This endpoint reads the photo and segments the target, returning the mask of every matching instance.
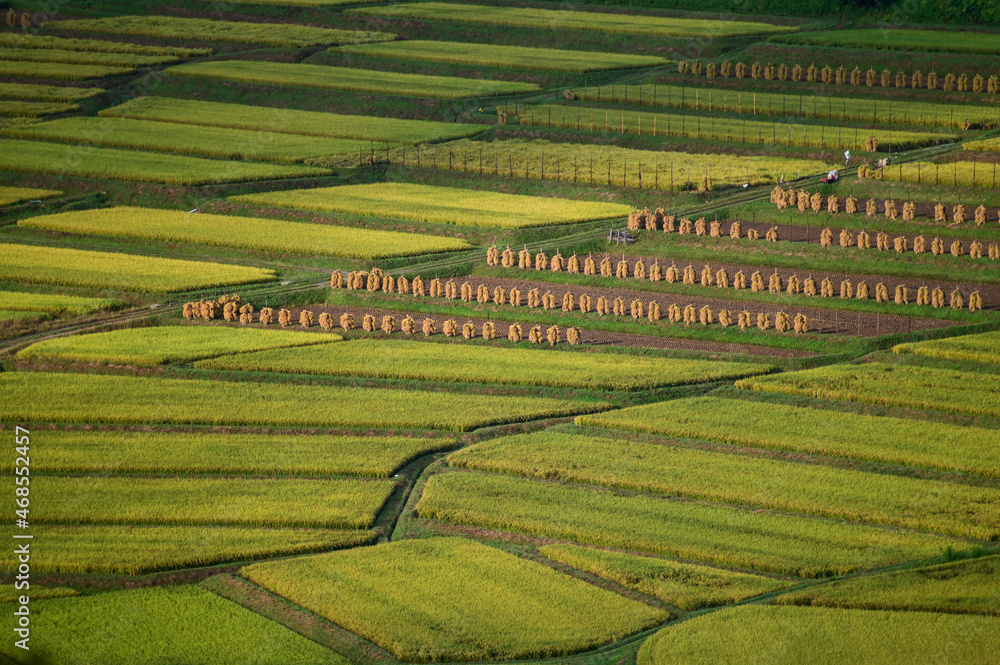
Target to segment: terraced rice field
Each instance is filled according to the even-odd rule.
[[[235,202],[288,208],[357,214],[369,216],[402,218],[416,221],[499,228],[523,228],[620,217],[630,213],[628,207],[618,204],[575,201],[555,198],[527,196],[444,187],[401,183],[378,183],[306,190],[295,190],[231,197]]]
[[[57,197],[63,195],[63,191],[44,189],[19,187],[0,186],[0,206],[5,206],[30,200],[37,199],[44,199]]]
[[[822,46],[834,46],[844,48],[852,48],[933,52],[953,52],[987,54],[1000,54],[995,34],[964,31],[957,33],[951,31],[903,29],[896,29],[853,29],[783,35],[771,38],[775,41]]]
[[[530,27],[567,30],[584,30],[664,37],[706,37],[715,38],[728,36],[776,33],[785,31],[790,28],[759,22],[707,20],[626,15],[596,12],[539,9],[523,7],[496,7],[472,4],[422,2],[386,7],[352,9],[346,12],[394,18],[407,18],[437,21],[457,21],[509,26]]]
[[[210,41],[230,41],[275,46],[300,47],[392,40],[395,35],[376,32],[358,31],[319,28],[294,24],[272,23],[257,23],[168,16],[143,15],[139,16],[118,16],[105,18],[56,21],[46,24],[49,29],[70,31],[155,37],[159,38]]]
[[[325,175],[329,173],[327,169],[308,166],[267,164],[248,162],[222,162],[195,157],[99,147],[58,144],[5,138],[0,140],[0,169],[25,172],[36,172],[57,175],[194,186],[212,183],[253,181]]]
[[[375,259],[471,249],[471,245],[459,239],[418,234],[225,215],[198,214],[196,218],[186,212],[143,208],[120,207],[33,217],[19,223],[22,227],[69,233],[159,240],[265,251],[277,251],[298,254],[316,254],[364,259]]]
[[[61,102],[65,103],[74,102],[101,94],[104,90],[100,88],[87,88],[67,86],[52,86],[36,84],[16,83],[0,83],[0,99],[9,100],[20,100],[42,102]]]
[[[167,70],[168,74],[263,85],[290,86],[413,97],[451,99],[505,95],[540,91],[536,84],[390,72],[319,65],[265,62],[260,61],[226,60],[178,65]]]
[[[620,638],[665,620],[669,614],[560,574],[548,568],[476,542],[457,538],[437,538],[395,542],[351,551],[252,565],[241,571],[245,577],[369,639],[405,661],[539,658],[585,649]],[[440,574],[442,565],[450,568],[447,577]],[[481,593],[469,593],[469,588],[478,588]]]
[[[148,55],[124,53],[108,53],[92,51],[61,50],[57,49],[17,48],[6,48],[0,47],[0,59],[9,61],[68,63],[90,65],[99,65],[117,67],[141,67],[174,62],[178,60],[177,56],[163,55]]]
[[[287,385],[90,375],[35,373],[0,373],[0,394],[4,395],[0,416],[11,420],[34,421],[134,423],[172,423],[249,425],[324,426],[385,429],[410,428],[464,431],[489,425],[577,414],[610,407],[608,403],[573,401],[535,397],[515,397],[378,389]],[[228,405],[224,411],[216,407],[222,399]]]
[[[514,46],[499,47],[495,45],[423,40],[408,40],[404,41],[340,47],[334,51],[364,56],[497,67],[579,72],[649,67],[666,64],[666,59],[653,56],[648,56]]]
[[[138,255],[25,245],[0,244],[0,250],[6,257],[0,268],[0,279],[10,282],[121,289],[157,293],[177,292],[195,289],[272,281],[276,278],[271,270],[215,263],[151,257]]]
[[[59,80],[78,81],[119,76],[133,72],[134,68],[130,67],[95,65],[76,64],[56,62],[32,62],[13,60],[0,60],[0,76],[5,77],[55,79]]]
[[[943,339],[898,345],[892,348],[895,353],[904,354],[910,353],[927,357],[953,360],[1000,363],[1000,332],[990,332],[973,335],[967,335]]]
[[[46,312],[53,314],[83,315],[103,310],[111,310],[123,306],[120,301],[113,299],[90,298],[84,297],[34,293],[6,291],[0,290],[0,309],[5,310]]]
[[[258,131],[409,144],[441,141],[478,134],[483,128],[475,125],[373,116],[347,115],[282,108],[144,96],[101,111],[99,115],[103,117],[117,117]]]
[[[930,162],[913,162],[883,169],[878,176],[880,180],[941,185],[951,185],[957,187],[995,188],[1000,181],[997,177],[997,167],[995,163],[979,163],[975,161],[960,161],[943,164]]]
[[[353,341],[334,347],[324,346],[320,348],[239,354],[196,363],[197,367],[208,369],[362,376],[440,381],[557,386],[614,390],[636,390],[663,385],[677,385],[734,378],[770,371],[769,366],[738,363],[636,358],[613,354],[577,353],[447,345],[405,341]]]
[[[41,116],[74,111],[79,109],[78,104],[42,102],[10,101],[0,101],[0,117],[37,118]]]
[[[119,41],[68,38],[28,33],[28,34],[8,32],[0,34],[0,47],[15,48],[49,49],[106,53],[121,53],[178,57],[185,58],[209,55],[213,49],[142,44]]]

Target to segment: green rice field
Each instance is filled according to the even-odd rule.
[[[247,162],[224,162],[183,155],[176,155],[88,146],[81,146],[12,139],[0,139],[0,170],[46,173],[57,175],[194,186],[212,183],[254,181],[324,175],[330,173],[327,169],[308,166],[267,164]]]
[[[8,32],[0,34],[0,47],[15,48],[49,49],[96,52],[103,53],[126,53],[131,54],[169,56],[181,58],[204,56],[213,53],[211,48],[194,48],[141,44],[118,41],[69,38],[44,35]]]
[[[53,314],[83,315],[105,310],[117,309],[123,305],[119,300],[105,298],[93,298],[74,296],[20,292],[0,290],[0,309],[5,310],[46,312]]]
[[[264,85],[291,86],[413,97],[454,99],[527,93],[540,91],[536,84],[389,72],[320,65],[255,61],[229,60],[178,65],[165,71],[172,75],[212,79]]]
[[[515,46],[505,46],[424,40],[408,40],[378,44],[356,45],[340,47],[334,51],[364,56],[523,69],[534,69],[577,72],[637,68],[666,64],[666,60],[658,57],[636,55]]]
[[[669,614],[556,572],[544,566],[469,540],[457,538],[435,538],[395,542],[349,551],[252,565],[241,571],[246,578],[378,644],[405,662],[533,658],[552,656],[582,650],[624,637],[668,619]]]
[[[470,249],[471,245],[459,239],[419,234],[226,215],[199,214],[195,217],[186,212],[145,208],[118,207],[33,217],[19,222],[22,227],[78,234],[148,239],[267,251],[374,259]]]
[[[428,482],[416,510],[422,518],[618,549],[662,555],[800,577],[825,577],[936,554],[946,545],[962,548],[960,541],[942,537],[825,520],[638,495],[624,496],[616,492],[469,472],[434,475]]]
[[[5,206],[30,200],[37,199],[47,199],[62,196],[64,192],[56,190],[33,188],[20,187],[0,186],[0,206]]]
[[[971,31],[896,29],[874,29],[857,29],[835,30],[784,35],[773,37],[773,41],[819,46],[924,52],[952,52],[1000,55],[1000,47],[995,33],[983,33]]]
[[[5,77],[55,79],[75,81],[119,76],[133,72],[134,68],[130,67],[76,64],[57,62],[34,62],[14,60],[0,60],[0,76]]]
[[[177,56],[163,55],[151,55],[124,53],[106,53],[102,52],[52,49],[20,48],[8,48],[0,47],[0,60],[11,61],[64,63],[118,67],[141,67],[174,62],[178,60]]]
[[[576,414],[608,408],[610,404],[535,397],[517,397],[361,388],[312,386],[91,375],[35,373],[0,373],[0,417],[6,420],[127,423],[187,423],[198,424],[332,426],[381,429],[412,428],[464,431],[489,425]]]
[[[52,86],[36,84],[16,83],[0,83],[0,99],[9,100],[19,100],[43,102],[61,102],[65,103],[74,102],[104,93],[104,89],[92,87],[88,88],[66,86]]]
[[[271,270],[215,263],[161,258],[138,255],[25,245],[0,244],[5,260],[0,266],[0,281],[108,288],[157,293],[184,291],[194,289],[271,281],[276,278]]]
[[[473,136],[483,130],[479,125],[403,119],[377,116],[347,115],[261,106],[178,99],[163,97],[143,96],[102,111],[98,115],[105,117],[118,117],[196,125],[222,127],[267,132],[321,136],[369,141],[413,144]]]
[[[74,589],[66,587],[44,587],[37,585],[31,588],[31,599],[39,599],[72,596],[77,593]],[[14,584],[5,584],[0,586],[0,603],[6,603],[15,602],[19,597],[23,595],[23,591],[17,590]]]
[[[501,228],[519,228],[623,217],[631,211],[629,207],[617,204],[578,201],[404,183],[378,183],[306,190],[295,190],[232,197],[232,201],[269,206],[407,219],[414,221]]]
[[[950,360],[973,361],[1000,364],[1000,332],[994,332],[985,333],[903,344],[893,347],[894,352],[900,354],[910,353],[928,357]]]
[[[46,115],[75,111],[79,109],[78,104],[68,103],[38,102],[16,101],[0,101],[0,116],[5,117],[12,117],[35,118]]]
[[[202,361],[195,366],[207,369],[324,374],[442,381],[557,386],[614,390],[636,390],[663,385],[675,385],[733,378],[770,371],[769,366],[738,363],[647,358],[627,358],[614,354],[582,353],[445,345],[411,341],[389,341],[359,340],[333,347],[325,346],[312,350],[288,350],[242,354]]]
[[[852,459],[939,469],[1000,477],[1000,468],[992,451],[1000,442],[1000,434],[994,430],[958,426],[932,421],[917,422],[905,419],[864,415],[770,403],[765,404],[712,397],[703,397],[642,406],[578,418],[580,424],[655,434],[679,438],[721,442],[729,444],[800,452]]]

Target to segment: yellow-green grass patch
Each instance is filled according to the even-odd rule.
[[[163,55],[146,55],[126,53],[105,53],[101,52],[53,49],[19,48],[0,47],[0,59],[10,61],[64,63],[118,67],[141,67],[174,62],[178,60],[177,56]]]
[[[299,555],[370,544],[378,537],[374,531],[321,529],[206,526],[128,526],[91,524],[79,526],[33,524],[31,532],[39,542],[44,539],[48,546],[32,551],[32,569],[41,572],[80,574],[98,573],[105,574],[138,575],[167,570],[208,566],[234,562],[244,562],[276,557]]]
[[[422,518],[600,546],[677,557],[801,577],[820,577],[843,574],[937,554],[946,546],[962,547],[962,540],[805,517],[764,512],[719,505],[644,496],[625,496],[609,490],[576,487],[511,477],[464,472],[455,472],[431,477],[416,510]]]
[[[985,333],[912,343],[903,344],[893,347],[893,351],[898,354],[910,353],[929,357],[945,359],[994,363],[1000,363],[1000,332],[995,331]]]
[[[917,366],[902,366],[874,363],[857,365],[837,365],[767,377],[751,378],[736,382],[739,388],[788,394],[805,395],[815,398],[852,401],[989,416],[1000,416],[1000,376]]]
[[[68,587],[62,587],[42,586],[36,583],[32,584],[28,588],[22,589],[15,588],[15,584],[0,584],[0,603],[9,603],[17,601],[22,597],[26,596],[33,600],[38,600],[49,598],[72,596],[77,594],[76,590]]]
[[[52,49],[115,53],[172,56],[183,58],[208,55],[212,53],[211,48],[189,48],[140,44],[116,41],[67,38],[10,32],[0,34],[0,46],[14,48]]]
[[[769,372],[770,366],[739,363],[635,357],[606,353],[585,353],[445,345],[403,340],[359,340],[332,347],[243,354],[198,362],[197,368],[318,374],[443,381],[553,386],[615,390],[637,390],[659,386],[704,382]]]
[[[666,60],[660,57],[638,55],[515,46],[424,40],[408,40],[389,43],[338,47],[334,52],[345,52],[357,55],[496,67],[581,72],[649,67],[666,64]]]
[[[13,639],[3,640],[0,650],[19,663],[35,663],[35,653],[44,652],[49,663],[128,663],[132,665],[158,665],[169,662],[190,665],[246,665],[250,663],[280,663],[284,665],[351,665],[349,660],[281,625],[197,586],[171,586],[117,591],[87,596],[43,600],[31,605],[31,631],[30,652],[16,647]],[[7,605],[2,611],[13,613],[15,606]]]
[[[793,583],[768,577],[663,559],[565,544],[541,546],[540,553],[548,558],[612,581],[663,601],[686,611],[692,611],[708,606],[728,604],[788,587]]]
[[[710,88],[707,83],[700,83],[693,87],[650,84],[601,86],[572,89],[572,93],[579,100],[606,103],[610,102],[692,109],[702,111],[745,114],[833,119],[868,125],[903,125],[938,126],[961,129],[966,120],[975,125],[991,126],[1000,122],[1000,114],[994,106],[894,100],[890,105],[885,100],[854,97],[768,93]],[[702,123],[711,121],[702,117]]]
[[[96,87],[86,88],[67,86],[52,86],[36,84],[14,83],[0,83],[0,99],[48,102],[74,102],[101,94],[104,90]]]
[[[538,92],[540,88],[535,84],[515,82],[402,73],[308,64],[258,61],[229,60],[186,64],[172,67],[166,70],[168,74],[267,85],[307,87],[367,93],[415,97],[454,99]]]
[[[16,372],[0,374],[0,418],[7,421],[37,421],[139,423],[175,423],[279,426],[284,425],[393,429],[404,428],[466,431],[490,425],[585,413],[611,407],[609,403],[532,397],[521,397],[345,387],[308,386],[219,381],[147,378],[122,376]]]
[[[45,490],[32,500],[31,515],[34,524],[72,524],[219,525],[269,527],[307,527],[341,529],[364,529],[371,526],[395,487],[389,480],[329,479],[186,478],[84,477],[49,476],[43,480]]]
[[[546,432],[496,438],[453,453],[448,459],[452,466],[483,471],[669,495],[922,530],[984,540],[1000,540],[1000,490],[929,480],[885,475],[785,461],[640,442]],[[914,504],[923,507],[914,512]]]
[[[123,207],[117,207],[34,217],[20,221],[19,226],[70,233],[159,240],[258,250],[345,257],[367,260],[470,249],[471,245],[459,239],[410,233],[236,216],[203,214],[192,215],[184,211]]]
[[[0,101],[0,116],[11,117],[38,117],[51,114],[68,112],[78,110],[79,106],[73,103],[39,102],[17,101]]]
[[[165,97],[146,96],[135,98],[118,106],[100,111],[98,115],[106,117],[120,117],[195,125],[226,127],[268,132],[355,139],[367,141],[415,144],[472,136],[483,131],[483,126],[467,123],[455,123],[360,115],[348,115],[283,108],[179,99]]]
[[[226,41],[298,48],[309,46],[360,43],[395,39],[395,35],[387,33],[319,28],[296,24],[277,23],[239,22],[208,19],[150,15],[141,15],[59,21],[48,23],[46,28],[59,30],[147,36],[169,39],[212,41]]]
[[[1000,476],[1000,465],[995,454],[1000,447],[1000,431],[959,426],[943,423],[864,415],[770,403],[703,397],[628,408],[604,414],[576,418],[579,424],[746,446],[793,451],[852,459],[996,476]]]
[[[362,145],[359,141],[258,131],[110,117],[71,117],[6,129],[3,134],[12,137],[184,154],[233,160],[254,160],[287,164],[301,162],[310,157],[357,154]]]
[[[394,5],[382,8],[359,8],[345,12],[396,18],[409,18],[429,20],[454,21],[549,29],[580,30],[664,37],[699,37],[711,39],[731,36],[776,33],[796,29],[760,22],[680,18],[614,13],[540,9],[524,7],[509,7],[437,2],[420,2]]]
[[[133,72],[135,68],[129,67],[76,64],[68,63],[34,62],[11,60],[0,60],[0,76],[20,78],[35,78],[69,80],[83,80],[119,76]]]
[[[578,201],[546,197],[538,197],[405,183],[376,183],[372,184],[272,192],[231,197],[232,201],[269,206],[407,219],[413,221],[502,228],[521,228],[623,217],[631,213],[631,207],[619,204]]]
[[[644,643],[638,654],[638,665],[715,665],[719,663],[766,662],[775,665],[797,665],[803,663],[814,665],[904,665],[942,661],[954,664],[971,665],[993,661],[1000,647],[1000,623],[995,618],[915,612],[893,612],[747,605],[716,612],[662,629]]]
[[[160,293],[270,281],[276,279],[273,271],[251,267],[94,251],[11,244],[0,244],[0,250],[5,258],[0,267],[0,280],[9,282],[40,283],[73,286],[119,289]]]
[[[588,649],[621,638],[668,619],[669,614],[561,574],[549,568],[476,542],[457,538],[434,538],[399,541],[361,549],[252,565],[241,571],[246,578],[380,645],[406,662],[460,661],[551,657]]]
[[[37,342],[19,352],[20,359],[66,362],[123,364],[149,366],[191,361],[221,355],[297,346],[326,344],[343,339],[335,334],[220,326],[161,326],[117,330],[89,334],[58,337]]]
[[[56,190],[34,188],[18,187],[0,186],[0,206],[5,206],[30,200],[52,198],[62,196],[64,192]]]
[[[192,186],[217,183],[255,181],[328,175],[329,169],[315,167],[212,160],[190,156],[13,139],[0,139],[0,170],[44,173],[48,174]]]
[[[909,610],[955,613],[976,613],[1000,615],[1000,555],[993,555],[954,562],[835,581],[794,591],[779,597],[777,603],[787,605],[810,605],[816,607],[837,607],[862,609]]]
[[[464,139],[425,148],[421,158],[421,166],[440,169],[463,170],[468,159],[477,169],[481,152],[484,173],[539,179],[616,185],[628,187],[682,190],[698,188],[706,176],[713,187],[771,184],[826,172],[837,165],[813,159],[640,150],[609,145],[552,142],[542,139],[512,139],[487,142]],[[389,152],[391,163],[402,163],[403,155],[399,148]],[[407,155],[407,163],[414,165],[414,155],[411,149]],[[344,166],[351,161],[344,157]]]
[[[7,310],[43,312],[57,314],[83,315],[105,310],[109,310],[121,307],[122,303],[116,299],[102,298],[94,298],[53,294],[45,294],[9,291],[0,290],[0,309]]]
[[[868,138],[874,135],[881,145],[890,144],[899,150],[918,148],[955,140],[956,136],[950,134],[882,129],[860,129],[851,127],[751,120],[745,118],[705,117],[693,115],[616,110],[592,107],[559,105],[532,106],[519,115],[519,123],[527,125],[580,129],[592,131],[744,142],[794,146],[823,147],[864,151]]]
[[[424,454],[455,448],[456,439],[448,437],[423,438],[417,437],[343,436],[281,434],[241,434],[105,431],[49,431],[44,434],[44,445],[33,450],[31,456],[32,470],[53,473],[126,473],[157,474],[161,473],[335,476],[339,475],[378,478],[387,478],[410,461]],[[0,464],[0,471],[13,473],[14,457],[7,463]]]

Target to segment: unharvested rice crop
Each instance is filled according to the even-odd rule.
[[[134,665],[155,665],[166,662],[182,662],[188,665],[242,665],[253,662],[279,662],[285,665],[349,665],[349,661],[330,650],[273,621],[204,589],[194,586],[173,586],[117,591],[87,596],[44,600],[31,604],[31,652],[14,647],[14,639],[4,640],[0,650],[20,663],[35,662],[27,657],[43,650],[50,662],[67,663],[100,663],[119,662]]]
[[[367,93],[419,97],[452,99],[528,93],[540,91],[537,85],[527,83],[401,73],[308,64],[229,60],[195,63],[176,66],[166,70],[169,74],[268,85],[309,87]]]
[[[7,32],[0,34],[0,46],[11,48],[53,49],[64,50],[170,56],[182,58],[210,55],[213,49],[203,48],[187,48],[139,44],[117,41],[78,39]]]
[[[467,431],[488,425],[578,414],[611,407],[608,403],[537,398],[381,389],[312,386],[91,375],[35,373],[1,373],[0,378],[0,416],[6,420],[35,421],[145,423],[194,423],[199,424],[331,426],[386,429],[409,428]]]
[[[84,51],[53,49],[19,48],[8,48],[0,47],[0,59],[9,61],[66,63],[86,65],[94,65],[129,68],[154,65],[174,62],[178,60],[177,56],[163,55],[146,55],[126,53],[106,53],[91,51]]]
[[[325,374],[444,381],[557,386],[614,390],[636,390],[658,386],[701,382],[739,377],[770,371],[768,366],[737,363],[633,357],[604,353],[579,353],[471,346],[455,346],[403,340],[391,341],[360,340],[333,347],[243,354],[199,362],[196,366],[211,369],[230,369],[307,374]]]
[[[73,102],[98,95],[105,91],[100,88],[86,88],[66,86],[52,86],[35,84],[13,83],[0,83],[0,99],[46,102]]]
[[[9,282],[37,283],[119,289],[159,293],[185,291],[193,289],[271,281],[276,279],[272,270],[223,264],[151,257],[137,255],[25,245],[0,244],[0,252],[5,257],[0,266],[0,279]]]
[[[900,149],[911,149],[954,140],[956,136],[938,133],[861,129],[848,127],[795,123],[784,123],[698,115],[647,113],[579,106],[554,105],[530,107],[518,116],[521,124],[582,129],[607,132],[759,143],[781,145],[863,150],[869,137],[874,135],[882,145],[890,143]]]
[[[421,40],[407,40],[389,43],[339,47],[335,52],[341,51],[358,55],[484,66],[578,72],[639,68],[666,64],[666,59],[650,56],[516,46],[500,46],[488,44]]]
[[[323,479],[169,478],[106,477],[74,477],[54,476],[45,479],[46,492],[32,502],[31,514],[35,524],[135,524],[158,525],[220,525],[362,529],[370,527],[395,487],[389,480]]]
[[[745,379],[736,383],[739,388],[791,394],[807,395],[815,398],[852,401],[990,416],[1000,416],[1000,376],[914,366],[899,366],[871,363],[862,365],[836,365],[767,377]]]
[[[191,125],[124,118],[71,117],[6,129],[4,135],[20,138],[155,151],[234,160],[253,160],[289,164],[301,162],[310,157],[357,154],[362,145],[360,141],[249,130]]]
[[[130,526],[89,524],[84,526],[46,525],[32,525],[33,535],[46,538],[47,548],[32,553],[32,567],[39,571],[78,574],[96,573],[130,575],[140,575],[164,570],[215,565],[228,562],[252,561],[266,558],[298,555],[368,544],[377,538],[376,532],[359,530],[299,529],[282,528],[205,526]]]
[[[118,117],[271,132],[354,139],[368,141],[413,144],[438,141],[471,136],[484,130],[481,126],[467,123],[454,123],[372,116],[347,115],[280,108],[147,96],[133,99],[123,104],[100,111],[99,116]]]
[[[911,353],[924,356],[943,359],[984,362],[1000,364],[1000,332],[995,331],[980,334],[959,336],[950,338],[898,345],[892,348],[894,352],[900,354]]]
[[[669,614],[561,574],[549,568],[477,542],[458,538],[432,538],[398,541],[372,547],[248,566],[241,572],[248,579],[385,648],[405,662],[466,661],[548,657],[583,650],[622,638],[668,619]]]
[[[523,7],[507,7],[435,2],[420,2],[386,7],[353,9],[346,12],[395,18],[410,18],[428,20],[469,22],[545,29],[580,30],[664,37],[700,37],[712,39],[729,36],[762,34],[784,32],[793,28],[758,22],[692,19],[596,12],[538,9]]]
[[[221,326],[162,326],[118,330],[89,334],[58,337],[38,342],[19,352],[18,358],[63,362],[124,364],[150,366],[189,361],[221,355],[304,345],[326,344],[340,340],[339,336],[327,333],[316,333]]]
[[[585,544],[659,554],[803,577],[822,577],[937,554],[943,546],[962,547],[961,541],[936,536],[889,530],[869,526],[645,496],[622,496],[611,491],[560,485],[524,479],[464,472],[432,476],[416,509],[421,517],[542,537],[569,540]]]
[[[228,41],[298,48],[310,46],[360,43],[395,39],[395,35],[385,33],[318,28],[295,24],[240,22],[207,19],[149,15],[135,16],[120,16],[105,18],[58,21],[47,24],[47,28],[57,30],[148,36],[169,39],[212,41]]]
[[[877,172],[877,179],[904,182],[915,182],[919,184],[950,185],[958,187],[975,187],[996,188],[1000,183],[999,173],[996,164],[984,163],[973,161],[959,161],[950,163],[912,162],[887,167]]]
[[[383,2],[386,0],[238,0],[238,4],[267,5],[299,7],[320,7],[346,5],[354,5]],[[215,0],[204,0],[208,2]]]
[[[1000,109],[986,105],[962,105],[913,101],[892,101],[804,94],[761,93],[707,88],[702,84],[692,87],[643,84],[639,85],[604,86],[575,89],[571,91],[576,99],[606,103],[611,102],[736,113],[833,119],[881,126],[888,125],[925,125],[959,128],[967,121],[973,125],[991,126],[1000,125]]]
[[[448,458],[451,465],[475,470],[586,484],[780,510],[791,513],[804,513],[862,522],[911,528],[983,540],[1000,540],[1000,490],[892,476],[770,459],[633,441],[545,432],[498,438],[455,452]],[[916,514],[912,509],[915,502],[924,507]]]
[[[522,228],[622,217],[632,212],[629,206],[618,204],[578,201],[548,197],[537,197],[405,183],[377,183],[302,190],[292,190],[231,197],[232,201],[270,206],[408,219],[414,221],[501,228]]]
[[[77,594],[76,590],[68,587],[59,587],[41,586],[36,583],[30,587],[30,597],[32,600],[50,598],[72,596]],[[23,591],[15,589],[15,583],[0,585],[0,603],[9,603],[17,601],[19,597],[25,595]]]
[[[0,101],[0,116],[7,117],[15,117],[34,118],[46,115],[74,111],[79,109],[78,104],[68,103],[38,102],[16,101]]]
[[[982,140],[963,143],[963,149],[969,151],[1000,152],[1000,138],[991,138]]]
[[[24,323],[31,323],[46,320],[52,317],[46,313],[28,311],[6,310],[0,309],[0,322],[7,323],[13,323],[17,322]]]
[[[35,217],[20,221],[21,226],[71,233],[160,240],[302,254],[337,256],[370,260],[374,259],[470,249],[471,245],[460,239],[418,234],[225,215],[198,214],[194,216],[182,211],[118,207]]]
[[[366,437],[316,435],[272,434],[266,436],[243,434],[105,431],[50,431],[45,434],[45,446],[32,451],[32,468],[38,471],[56,473],[160,473],[334,476],[340,475],[379,478],[387,478],[411,460],[426,453],[452,449],[457,441],[452,437],[419,438],[370,436]],[[14,458],[0,466],[0,470],[13,474]]]
[[[803,32],[798,34],[772,37],[772,41],[846,48],[940,52],[955,52],[989,54],[1000,54],[1000,46],[994,33],[979,33],[972,31],[893,29],[875,28],[871,29],[853,29]]]
[[[871,416],[769,403],[765,404],[712,397],[703,397],[630,408],[599,415],[577,418],[580,424],[740,445],[801,452],[852,459],[1000,476],[1000,466],[993,451],[1000,447],[1000,434],[996,430],[964,427],[930,421],[920,422],[898,418]]]
[[[965,560],[833,582],[788,593],[778,598],[779,604],[868,609],[899,610],[1000,615],[1000,605],[996,604],[1000,591],[1000,554]]]
[[[756,156],[745,156],[640,150],[604,145],[577,143],[558,143],[545,140],[510,139],[487,142],[464,139],[445,144],[432,146],[423,151],[422,166],[435,168],[478,172],[482,162],[482,173],[571,182],[596,183],[633,187],[680,190],[706,188],[717,186],[742,185],[749,181],[751,185],[769,184],[827,171],[836,166],[817,160]],[[403,152],[398,148],[390,152],[390,162],[403,163]],[[414,165],[415,159],[412,149],[407,155],[407,163]]]
[[[63,195],[62,191],[44,189],[17,187],[0,186],[0,206],[5,206],[24,201],[36,199],[44,199],[57,197]]]
[[[663,559],[565,544],[543,545],[539,551],[548,558],[612,581],[668,603],[686,611],[692,611],[708,606],[734,603],[755,596],[789,587],[791,582],[767,577]]]
[[[214,183],[241,182],[328,175],[329,169],[315,167],[212,160],[182,155],[161,154],[148,152],[10,139],[0,139],[0,169],[61,175],[193,186]]]
[[[0,60],[0,76],[7,77],[55,79],[64,80],[83,80],[119,76],[133,72],[135,68],[127,67],[74,64],[69,63],[29,62],[10,60]]]
[[[1000,622],[995,618],[914,612],[893,612],[747,605],[717,612],[661,630],[643,644],[638,656],[638,665],[713,665],[719,663],[767,662],[776,665],[810,664],[819,665],[865,664],[896,665],[943,660],[950,663],[971,664],[989,662],[1000,647]],[[976,636],[967,640],[955,639],[959,635]]]
[[[113,299],[19,292],[0,290],[0,309],[5,310],[44,312],[54,314],[84,315],[104,310],[114,309],[123,306],[120,301]]]

